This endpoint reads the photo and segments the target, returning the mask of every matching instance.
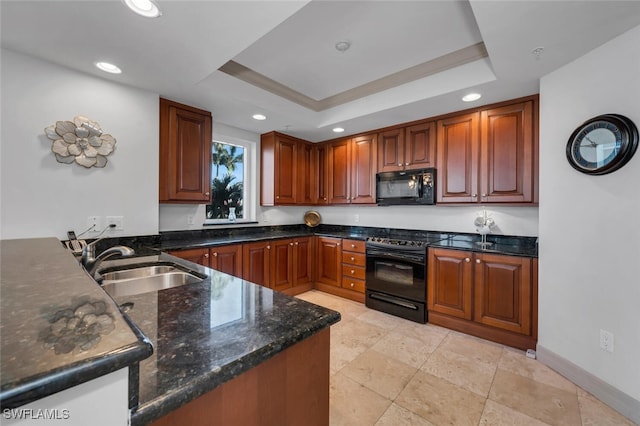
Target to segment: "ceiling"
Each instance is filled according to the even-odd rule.
[[[127,9],[121,0],[50,1],[4,0],[0,3],[2,47],[35,56],[86,73],[157,93],[163,97],[213,111],[214,121],[258,133],[277,130],[314,142],[334,138],[333,128],[339,126],[350,134],[531,94],[539,91],[539,78],[635,26],[640,25],[640,1],[322,1],[172,1],[156,0],[164,15],[154,19],[141,18]],[[120,75],[108,75],[92,66],[97,61],[110,61],[124,70]],[[460,98],[469,91],[483,94],[479,102],[463,103]],[[351,46],[342,53],[334,46],[344,40]],[[250,117],[257,112],[266,115],[268,120],[256,121]],[[538,47],[545,48],[539,56],[531,52]]]

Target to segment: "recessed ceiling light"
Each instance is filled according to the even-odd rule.
[[[345,129],[341,127],[337,127],[332,129],[334,131],[332,132],[341,133],[345,131]]]
[[[98,68],[103,71],[114,74],[118,74],[122,73],[121,69],[115,65],[112,64],[107,62],[98,62],[94,65]]]
[[[126,6],[130,8],[133,12],[144,17],[153,18],[161,16],[161,12],[155,2],[151,0],[123,0]]]
[[[477,93],[471,93],[462,97],[462,100],[465,102],[471,102],[480,99],[482,95]]]
[[[254,114],[252,117],[256,120],[265,120],[267,117],[265,115],[261,114]]]

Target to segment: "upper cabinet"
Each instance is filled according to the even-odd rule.
[[[503,105],[466,114],[447,117],[437,121],[437,158],[438,178],[437,203],[537,203],[538,167],[537,118],[537,98],[521,102]]]
[[[378,172],[383,172],[426,168],[435,166],[436,139],[436,129],[435,122],[428,122],[407,127],[390,130],[378,134]]]
[[[159,201],[166,203],[197,203],[204,204],[210,202],[211,181],[210,177],[211,169],[212,117],[210,112],[160,98],[160,128]]]
[[[352,138],[335,141],[329,144],[328,155],[328,204],[375,204],[375,173],[377,161],[377,140],[376,135],[365,135]]]

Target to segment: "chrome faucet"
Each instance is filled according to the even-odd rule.
[[[100,238],[84,246],[82,253],[82,264],[91,277],[93,277],[98,267],[104,260],[117,254],[119,254],[124,257],[129,257],[134,255],[135,251],[129,247],[120,245],[111,247],[102,252],[101,254],[96,257],[96,244],[104,238]]]

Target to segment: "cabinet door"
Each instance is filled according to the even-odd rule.
[[[294,239],[293,264],[293,286],[307,284],[312,281],[312,270],[313,252],[312,237],[305,237],[303,238],[298,238]]]
[[[438,312],[465,319],[472,320],[472,252],[442,249],[429,249],[428,268],[428,291],[427,304],[428,310]]]
[[[297,204],[311,205],[316,203],[317,197],[316,181],[317,177],[317,173],[315,170],[315,157],[317,154],[313,148],[312,144],[300,143],[298,148],[299,156],[298,167],[296,176],[294,178],[298,186],[297,193]]]
[[[405,136],[404,165],[406,169],[417,169],[431,167],[435,167],[436,161],[435,155],[436,151],[436,127],[435,122],[426,123],[407,127],[405,131]]]
[[[270,287],[275,290],[279,291],[291,288],[293,285],[293,248],[294,244],[292,239],[285,239],[281,240],[276,240],[271,242],[271,272]]]
[[[329,172],[328,181],[328,204],[348,204],[350,201],[350,187],[351,183],[350,172],[351,159],[350,150],[350,139],[343,140],[334,142],[329,145],[328,156],[328,168]]]
[[[493,109],[481,111],[481,147],[480,192],[482,202],[533,202],[534,172],[534,154],[538,151],[534,145],[533,124],[533,102],[530,101]]]
[[[243,279],[269,288],[270,280],[270,256],[271,246],[269,242],[257,242],[251,243],[243,244]]]
[[[350,203],[357,204],[374,204],[376,201],[376,192],[375,173],[377,162],[377,135],[367,135],[354,138],[351,143],[352,147],[351,172]]]
[[[323,283],[339,287],[341,286],[342,265],[341,244],[341,239],[326,237],[318,237],[317,251],[318,271],[317,281]]]
[[[478,129],[479,113],[473,113],[437,121],[437,162],[438,166],[437,189],[437,203],[443,203],[478,202],[477,191],[479,145],[478,140]]]
[[[242,244],[236,244],[234,245],[229,245],[225,246],[213,247],[210,250],[210,268],[238,277],[242,278]]]
[[[328,164],[329,152],[329,146],[326,144],[322,144],[314,146],[314,161],[316,177],[315,181],[316,185],[315,203],[321,205],[325,205],[329,203],[329,192],[328,194],[329,186],[328,180],[329,172]]]
[[[275,146],[275,204],[295,204],[297,200],[296,196],[298,183],[297,180],[298,152],[298,142],[281,136],[277,136]]]
[[[168,251],[168,253],[172,255],[192,262],[198,264],[208,267],[210,267],[210,258],[209,249],[190,249],[188,250],[182,250]]]
[[[395,171],[404,169],[404,161],[405,143],[404,138],[405,134],[404,129],[396,129],[384,132],[383,132],[378,135],[378,157],[377,172],[384,172]]]
[[[180,202],[184,203],[197,202],[202,204],[210,202],[211,180],[211,166],[212,122],[211,113],[160,98],[160,167],[159,198],[160,202]]]
[[[474,320],[487,325],[527,335],[531,334],[532,288],[531,281],[531,259],[511,256],[484,254],[478,254],[474,265],[475,305]]]

